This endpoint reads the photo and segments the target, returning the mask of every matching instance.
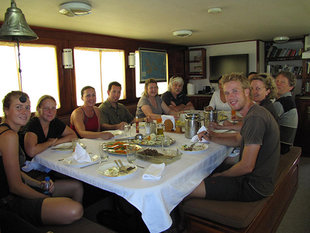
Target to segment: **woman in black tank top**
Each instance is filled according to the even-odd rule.
[[[0,175],[1,188],[0,197],[0,206],[5,209],[14,212],[25,220],[34,224],[68,224],[81,218],[83,214],[83,208],[80,203],[69,198],[54,198],[49,196],[57,196],[63,191],[51,182],[49,190],[50,195],[47,195],[37,191],[34,188],[40,189],[44,183],[31,178],[21,171],[19,158],[21,154],[19,148],[18,132],[21,126],[24,126],[30,118],[30,103],[28,95],[19,91],[12,91],[6,95],[3,101],[3,110],[5,114],[4,123],[0,125]]]

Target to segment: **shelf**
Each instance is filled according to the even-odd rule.
[[[194,49],[189,49],[187,52],[187,79],[205,79],[206,77],[206,49],[204,48],[198,48]]]

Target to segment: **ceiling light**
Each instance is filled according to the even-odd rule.
[[[174,36],[181,37],[187,37],[192,35],[192,31],[190,30],[176,30],[178,31],[174,31],[173,34]]]
[[[92,8],[90,4],[85,2],[71,1],[73,2],[68,2],[60,4],[59,7],[59,13],[63,14],[64,15],[72,17],[75,16],[81,16],[86,15],[91,13],[91,10]]]
[[[279,43],[283,43],[288,41],[289,39],[289,37],[287,36],[276,36],[278,37],[274,37],[273,40],[274,42]]]
[[[216,7],[212,7],[214,8],[209,8],[208,11],[209,14],[217,14],[222,12],[222,8]]]

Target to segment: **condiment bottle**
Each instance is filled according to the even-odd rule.
[[[44,193],[44,194],[49,195],[50,181],[50,177],[48,176],[46,177],[45,178],[45,182],[43,187]]]
[[[139,133],[139,120],[137,115],[136,118],[136,133]]]

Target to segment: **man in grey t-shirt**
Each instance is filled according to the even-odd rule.
[[[203,137],[208,140],[219,144],[236,147],[240,145],[240,161],[228,169],[214,173],[203,181],[199,185],[189,196],[189,198],[194,197],[217,200],[246,201],[254,201],[272,195],[274,187],[274,180],[280,154],[279,137],[279,127],[273,116],[264,108],[253,103],[251,99],[250,85],[246,77],[240,74],[234,73],[223,76],[223,84],[225,97],[231,108],[239,112],[244,118],[240,134],[238,133],[223,137],[220,134],[212,133],[207,134],[203,133],[199,134],[199,138]]]
[[[295,75],[290,72],[285,71],[281,71],[276,77],[276,83],[278,90],[278,98],[273,104],[276,112],[279,118],[281,150],[281,154],[287,153],[292,145],[293,145],[297,129],[298,123],[298,115],[296,106],[293,98],[291,92],[295,87],[296,81]]]

